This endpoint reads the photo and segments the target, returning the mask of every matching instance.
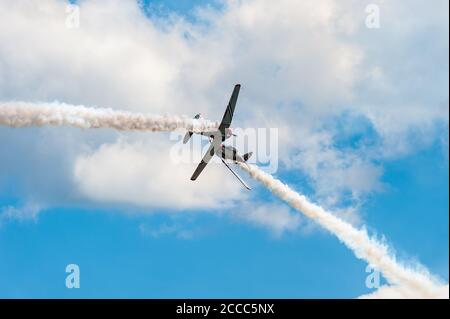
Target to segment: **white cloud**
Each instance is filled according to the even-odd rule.
[[[382,161],[406,155],[440,137],[435,122],[442,122],[448,127],[448,1],[441,1],[432,6],[421,1],[380,2],[382,29],[370,30],[364,26],[364,5],[350,1],[306,1],[280,0],[225,1],[223,10],[200,9],[198,14],[203,23],[191,23],[173,15],[168,18],[148,18],[140,10],[135,1],[103,0],[80,1],[80,28],[66,29],[66,2],[55,0],[32,2],[21,0],[3,0],[0,5],[0,100],[51,101],[56,100],[76,104],[94,105],[155,113],[195,114],[201,111],[211,119],[220,119],[234,82],[241,82],[243,86],[235,119],[236,126],[276,127],[280,129],[280,157],[293,170],[299,169],[309,177],[319,197],[333,204],[347,194],[356,199],[368,193],[381,189]],[[76,180],[82,195],[101,202],[111,200],[140,205],[161,206],[168,204],[177,208],[216,206],[219,200],[219,189],[204,189],[180,178],[190,176],[191,167],[177,167],[169,172],[155,169],[161,166],[159,155],[166,146],[150,142],[155,136],[141,138],[146,145],[117,143],[101,146],[106,138],[109,143],[116,138],[109,132],[96,139],[92,134],[71,133],[79,139],[66,143],[52,143],[54,160],[69,166],[57,171],[58,192],[67,192],[54,197],[72,197],[72,173],[76,162]],[[360,145],[353,149],[341,149],[332,142],[342,131],[324,131],[323,123],[339,116],[344,112],[360,115],[368,120],[380,141],[374,145]],[[25,178],[24,184],[49,184],[39,175]],[[241,196],[234,187],[223,199],[227,203]],[[59,139],[60,130],[42,132],[45,139]],[[13,144],[18,133],[3,130],[4,139]],[[167,176],[179,182],[186,194],[180,194],[181,186],[167,187]],[[225,175],[208,168],[205,180]],[[212,193],[212,199],[196,198],[204,191]],[[165,188],[149,184],[150,174]],[[140,186],[126,189],[120,183],[131,185],[131,181]],[[133,166],[124,166],[123,160],[137,161]],[[82,149],[87,143],[92,150],[90,155]],[[9,151],[6,146],[0,145],[1,153]],[[158,155],[148,150],[158,148]],[[107,168],[116,171],[108,176]]]
[[[10,220],[17,220],[21,221],[28,220],[36,220],[38,213],[43,209],[40,205],[36,203],[29,202],[22,206],[13,206],[9,205],[4,207],[0,207],[0,227],[3,222]]]
[[[75,162],[74,176],[82,193],[89,198],[102,202],[114,202],[151,207],[167,207],[177,209],[208,208],[218,208],[231,205],[233,200],[245,199],[247,194],[243,192],[240,185],[223,165],[211,162],[195,183],[189,179],[195,169],[197,162],[189,164],[175,163],[170,153],[171,143],[160,138],[154,137],[158,142],[147,143],[139,142],[126,143],[123,139],[113,144],[104,144],[91,153],[80,155]]]
[[[240,209],[231,213],[233,216],[261,227],[269,230],[277,237],[281,236],[285,232],[290,232],[298,230],[301,225],[301,219],[299,213],[291,212],[288,206],[280,204],[252,203],[248,203],[240,207]]]
[[[323,201],[329,201],[329,205],[338,204],[340,195],[344,192],[348,193],[350,198],[358,200],[363,195],[375,191],[379,191],[383,189],[383,185],[380,181],[383,171],[382,167],[370,161],[370,155],[363,147],[361,150],[341,149],[335,147],[332,132],[320,132],[311,138],[302,140],[299,146],[285,162],[290,169],[301,168],[310,177],[319,197]]]

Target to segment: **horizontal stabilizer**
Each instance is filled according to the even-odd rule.
[[[253,152],[248,152],[250,153],[247,153],[242,156],[244,160],[245,161],[246,161],[252,156]]]

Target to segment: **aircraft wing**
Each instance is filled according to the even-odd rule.
[[[222,136],[226,135],[225,134],[225,129],[230,127],[232,120],[234,111],[238,97],[240,89],[240,84],[236,84],[234,88],[233,92],[228,104],[224,115],[218,130],[222,133]]]
[[[206,166],[210,160],[214,155],[217,148],[220,147],[221,143],[220,139],[214,139],[211,143],[211,144],[206,153],[200,162],[193,174],[191,178],[191,180],[196,180]]]
[[[243,185],[245,187],[249,190],[251,190],[251,189],[242,179],[228,164],[222,157],[221,159],[222,161],[225,165],[233,174]]]

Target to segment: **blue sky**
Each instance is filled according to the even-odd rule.
[[[346,31],[355,27],[346,20],[342,33],[323,36],[324,46],[316,43],[323,29],[313,30],[312,40],[306,37],[301,52],[290,47],[298,38],[266,36],[296,53],[281,57],[264,47],[264,40],[256,40],[265,29],[265,18],[259,31],[230,19],[249,12],[238,6],[227,9],[216,1],[143,1],[148,19],[167,19],[170,12],[186,18],[170,31],[149,25],[129,26],[136,11],[113,1],[104,6],[113,13],[127,12],[116,21],[120,26],[107,25],[112,42],[123,26],[143,35],[129,38],[130,43],[147,37],[149,47],[102,46],[105,30],[90,24],[83,28],[103,5],[99,1],[81,0],[81,26],[78,41],[90,33],[100,44],[92,50],[94,57],[86,58],[86,52],[62,53],[48,44],[38,44],[35,57],[18,56],[30,65],[30,79],[13,76],[9,85],[0,91],[0,100],[59,101],[76,104],[101,105],[140,111],[192,114],[199,108],[206,108],[211,117],[219,117],[237,77],[243,86],[235,115],[237,125],[280,128],[280,169],[275,175],[295,189],[335,212],[350,212],[347,218],[358,226],[365,225],[372,234],[385,237],[399,259],[408,263],[419,262],[448,283],[449,222],[448,107],[448,86],[437,82],[448,75],[448,66],[436,69],[434,57],[448,56],[448,37],[441,44],[421,50],[421,37],[449,33],[440,23],[442,15],[428,6],[416,28],[409,23],[410,16],[400,25],[393,24],[375,37],[376,41],[386,32],[392,35],[385,42],[367,43],[365,31]],[[0,297],[51,298],[109,297],[156,298],[263,297],[272,298],[352,298],[374,291],[365,286],[366,265],[332,235],[300,216],[300,224],[278,233],[269,225],[242,217],[246,210],[264,207],[287,212],[291,222],[298,222],[297,213],[252,180],[252,194],[245,194],[231,178],[226,190],[208,190],[215,204],[190,199],[198,194],[175,184],[171,194],[152,189],[139,190],[127,185],[117,193],[96,188],[74,172],[79,165],[93,165],[93,161],[117,152],[117,144],[138,159],[145,155],[149,166],[160,165],[157,157],[168,149],[167,134],[116,133],[108,130],[82,131],[71,128],[36,128],[16,129],[0,127],[0,163],[4,169],[0,176]],[[132,63],[115,54],[123,50],[142,62],[140,52],[157,57],[143,77]],[[67,289],[65,267],[71,263],[79,264],[81,273],[81,289]],[[213,12],[207,19],[221,22],[205,31],[192,9],[210,4]],[[0,44],[0,58],[4,56],[6,74],[25,74],[8,55],[8,44]],[[264,66],[280,63],[280,70],[273,82],[268,78]],[[390,25],[390,17],[404,9],[400,6],[386,8],[385,25]],[[132,165],[120,151],[117,158],[118,170]],[[104,176],[115,175],[107,172],[97,176],[104,188],[115,183]],[[204,75],[195,60],[200,53],[210,72]],[[178,32],[194,34],[198,42],[184,43]],[[303,82],[308,66],[317,60],[316,75],[307,74],[309,81]],[[348,60],[349,55],[355,67],[326,67]],[[163,176],[154,176],[155,184],[171,177],[176,184],[179,180],[165,172]],[[351,15],[361,9],[344,7],[335,12]],[[60,87],[55,80],[63,74],[70,89]],[[329,47],[341,52],[326,58],[316,52],[328,52]],[[393,91],[389,86],[399,78],[410,76]],[[215,38],[232,47],[216,51]],[[166,106],[178,103],[176,94],[193,106]],[[120,197],[127,187],[138,196]],[[127,83],[117,87],[110,74]],[[13,7],[14,15],[26,17],[27,13]],[[66,2],[47,0],[57,8]],[[315,93],[308,83],[324,87]],[[403,60],[406,51],[408,63],[399,65],[397,59]],[[240,27],[244,38],[233,38]],[[222,35],[219,25],[234,36]],[[120,79],[119,72],[133,72]],[[41,75],[43,80],[38,85],[35,78]],[[18,36],[24,30],[13,28]],[[168,92],[159,98],[158,91]],[[126,61],[122,70],[119,61]],[[422,58],[424,65],[415,63]]]
[[[191,239],[180,239],[169,234],[156,238],[140,233],[139,226],[175,222],[163,213],[151,216],[112,214],[107,211],[70,208],[53,208],[42,213],[37,222],[11,222],[2,226],[0,234],[1,260],[6,261],[0,264],[2,297],[156,297],[248,297],[349,298],[371,291],[365,287],[365,263],[358,260],[331,235],[319,230],[311,234],[291,234],[275,239],[265,231],[218,217],[200,213],[189,222],[182,218],[180,222],[189,228],[194,226],[203,228],[205,232]],[[392,190],[371,199],[364,210],[369,226],[386,235],[395,246],[400,256],[417,258],[433,272],[448,279],[448,166],[435,164],[437,159],[442,161],[442,149],[435,147],[407,159],[388,164],[383,177]],[[65,265],[76,262],[81,268],[81,288],[69,290],[65,286]],[[2,204],[14,203],[14,199],[2,197]]]

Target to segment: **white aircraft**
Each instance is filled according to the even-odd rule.
[[[221,143],[232,136],[236,136],[232,131],[230,127],[240,88],[240,84],[236,84],[234,88],[232,95],[226,109],[225,113],[217,131],[202,132],[201,135],[208,136],[211,142],[211,145],[196,169],[191,178],[194,182],[214,155],[217,155],[225,165],[247,189],[251,189],[243,180],[229,165],[225,160],[230,160],[236,163],[246,163],[251,156],[252,152],[247,153],[241,156],[233,146],[226,146]],[[188,131],[183,139],[183,143],[187,143],[194,132]],[[198,114],[193,118],[197,119],[201,118],[201,114]]]

